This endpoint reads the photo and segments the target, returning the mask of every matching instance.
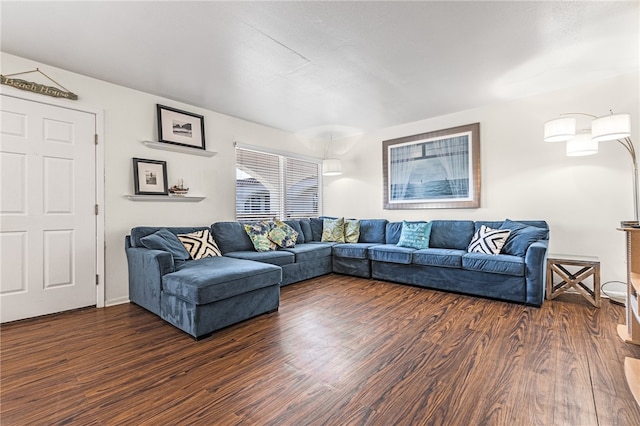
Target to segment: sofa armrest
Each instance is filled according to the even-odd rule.
[[[168,252],[137,247],[132,247],[127,236],[125,247],[128,265],[129,275],[129,300],[145,308],[160,316],[160,296],[162,288],[162,276],[175,271],[174,261],[172,255]]]
[[[538,240],[529,246],[525,255],[526,279],[526,303],[535,306],[541,306],[543,302],[545,294],[546,260],[549,240]]]

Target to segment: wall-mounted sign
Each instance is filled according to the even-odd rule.
[[[78,99],[77,95],[69,91],[49,77],[37,68],[36,70],[13,74],[7,75],[0,75],[0,84],[6,85],[30,92],[37,93],[49,96],[74,100]],[[37,83],[15,78],[10,78],[13,76],[23,74],[31,73],[33,72],[38,72],[65,90],[62,90],[56,87],[48,86]]]

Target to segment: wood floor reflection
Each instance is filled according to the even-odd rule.
[[[221,330],[199,342],[136,305],[128,304],[99,309],[90,308],[1,326],[1,366],[0,421],[2,425],[50,424],[112,424],[159,425],[170,424],[251,425],[640,425],[640,411],[627,387],[623,369],[624,356],[640,357],[640,347],[623,343],[616,335],[616,324],[624,322],[624,308],[604,301],[598,310],[577,295],[564,295],[537,308],[352,277],[329,275],[282,288],[280,310]]]

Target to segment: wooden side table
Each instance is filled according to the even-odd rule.
[[[551,300],[573,288],[582,295],[595,307],[600,307],[600,263],[598,258],[589,256],[559,255],[550,254],[547,259],[546,299]],[[583,282],[590,277],[593,279],[593,290]],[[575,272],[570,272],[566,267],[577,267],[581,268]],[[561,281],[554,284],[554,276],[559,277]]]

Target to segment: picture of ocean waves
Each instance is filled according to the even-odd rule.
[[[463,179],[443,180],[420,182],[414,182],[403,185],[396,184],[391,186],[391,201],[406,201],[443,199],[462,198],[467,198],[469,195],[469,179],[465,178]]]

